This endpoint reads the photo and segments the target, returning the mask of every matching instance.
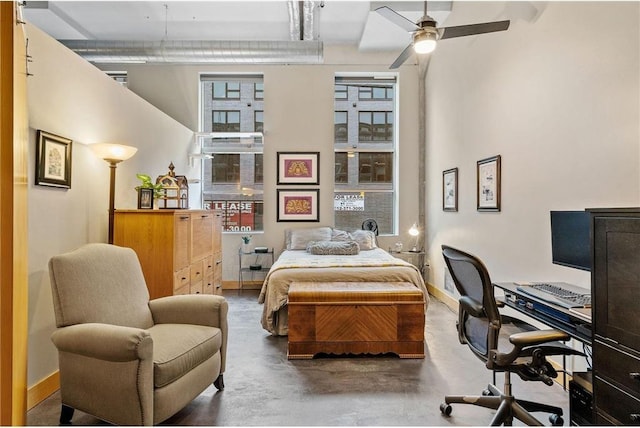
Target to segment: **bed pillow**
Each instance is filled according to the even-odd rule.
[[[354,241],[313,241],[308,244],[306,251],[315,255],[357,255],[359,252],[359,245]]]
[[[336,229],[332,229],[332,232],[331,241],[353,241],[352,237],[351,236],[347,231]]]
[[[354,241],[358,243],[360,250],[371,250],[377,248],[375,233],[373,231],[365,230],[357,230],[350,233],[351,237]]]
[[[285,237],[287,246],[286,247],[287,250],[306,250],[308,243],[312,241],[329,241],[331,238],[331,227],[316,227],[314,228],[292,229],[287,230],[288,236],[286,232]]]

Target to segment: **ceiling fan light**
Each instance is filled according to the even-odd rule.
[[[430,53],[435,50],[437,42],[437,34],[435,33],[424,31],[426,32],[417,33],[414,38],[414,44],[413,42],[414,51],[419,54],[426,54]]]

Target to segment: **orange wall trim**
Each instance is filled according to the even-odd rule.
[[[60,378],[59,371],[56,371],[33,386],[28,389],[27,396],[27,411],[33,408],[59,389],[60,385]]]

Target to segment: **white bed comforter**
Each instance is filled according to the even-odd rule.
[[[286,309],[290,282],[410,282],[422,290],[425,296],[425,304],[429,300],[425,285],[419,270],[413,265],[403,260],[394,257],[380,248],[367,251],[362,251],[357,255],[342,256],[320,255],[313,255],[304,251],[296,251],[288,250],[284,251],[273,265],[267,275],[263,284],[259,298],[259,302],[264,304],[261,322],[264,329],[275,335],[286,335],[288,330],[285,320],[279,318],[278,313],[282,314],[281,310]]]

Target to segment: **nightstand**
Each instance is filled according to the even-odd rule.
[[[389,248],[388,252],[395,257],[403,259],[411,263],[418,268],[423,278],[425,273],[424,269],[425,267],[425,251],[396,251]]]
[[[238,251],[239,263],[239,288],[243,289],[244,275],[251,272],[253,280],[253,274],[258,273],[267,273],[274,262],[274,252],[273,248],[269,248],[265,251],[256,251],[255,249],[249,252],[243,252],[241,247]]]

